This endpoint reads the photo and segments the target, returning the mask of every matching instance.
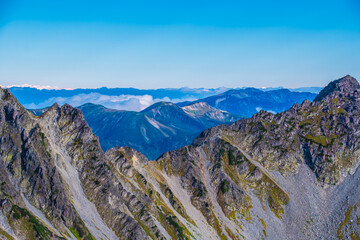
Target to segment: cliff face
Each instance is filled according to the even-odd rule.
[[[86,123],[80,111],[68,105],[61,107],[54,105],[40,118],[33,117],[24,109],[8,91],[2,91],[1,112],[2,119],[1,156],[2,171],[1,178],[2,185],[1,194],[2,216],[1,220],[9,235],[20,239],[49,238],[115,239],[120,237],[124,239],[145,239],[149,235],[163,236],[158,228],[156,220],[151,218],[149,213],[145,206],[147,200],[141,194],[137,194],[135,190],[126,188],[126,183],[117,178],[110,166],[106,156],[101,150],[97,138]]]
[[[127,147],[117,147],[102,153],[98,139],[92,132],[80,111],[67,105],[61,107],[54,105],[40,117],[35,117],[23,108],[8,90],[0,90],[0,125],[1,129],[0,148],[0,206],[0,237],[11,239],[337,239],[356,239],[360,233],[360,187],[359,152],[360,104],[359,85],[355,79],[347,76],[329,84],[313,102],[306,101],[276,115],[262,111],[248,119],[240,120],[230,126],[218,126],[205,131],[191,145],[164,154],[156,161],[149,161],[140,153]]]

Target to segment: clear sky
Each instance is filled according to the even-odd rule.
[[[255,86],[277,87],[323,86],[330,81],[348,74],[360,79],[360,0],[304,0],[300,1],[280,0],[197,1],[191,0],[141,1],[135,0],[119,1],[46,0],[40,1],[0,0],[0,85],[24,84],[90,88],[103,86],[112,87],[158,88],[187,86],[208,88],[224,86],[229,87]]]

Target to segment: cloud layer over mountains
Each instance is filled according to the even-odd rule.
[[[170,101],[174,103],[183,102],[190,102],[223,93],[230,89],[224,88],[211,89],[199,88],[159,89],[146,89],[124,88],[109,88],[87,89],[75,89],[71,90],[61,89],[50,89],[43,86],[42,88],[37,88],[25,86],[13,86],[9,89],[27,109],[39,109],[48,107],[54,104],[55,102],[61,105],[67,103],[73,106],[79,106],[88,103],[102,105],[108,108],[120,110],[140,111],[155,103],[162,101]],[[278,88],[274,89],[261,89],[261,92],[266,92],[276,90],[276,89],[280,90],[283,88]],[[302,92],[302,89],[292,89],[291,91],[298,91]],[[241,88],[244,92],[250,91],[245,88]],[[312,87],[310,90],[315,91]],[[244,96],[239,97],[243,98]]]
[[[48,107],[52,105],[56,102],[60,105],[67,103],[73,106],[79,106],[88,103],[99,104],[109,108],[122,110],[140,111],[157,102],[164,101],[170,101],[174,103],[185,101],[191,101],[225,92],[227,88],[208,89],[202,88],[198,88],[160,89],[147,89],[125,88],[106,88],[106,87],[94,89],[74,89],[70,90],[66,89],[52,89],[45,87],[38,88],[30,86],[9,86],[11,91],[27,109],[39,109]]]
[[[88,94],[79,94],[74,96],[68,97],[54,97],[50,98],[45,101],[38,104],[33,103],[25,104],[25,107],[29,109],[37,109],[44,108],[50,106],[56,102],[61,105],[67,103],[73,106],[78,106],[82,105],[86,103],[90,103],[99,104],[109,108],[121,110],[140,111],[157,102],[164,101],[168,101],[177,102],[181,101],[196,100],[192,98],[178,99],[170,99],[169,97],[159,98],[154,98],[150,95],[123,95],[115,96],[105,95],[97,93],[90,93]]]

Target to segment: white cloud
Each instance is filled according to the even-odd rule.
[[[56,102],[60,105],[67,103],[76,107],[88,103],[100,104],[108,108],[123,110],[140,111],[153,104],[160,101],[172,101],[167,97],[163,98],[159,99],[160,98],[153,99],[152,95],[141,95],[137,96],[133,95],[124,95],[114,96],[104,95],[97,93],[91,93],[87,94],[81,94],[70,97],[54,97],[47,100],[41,103],[37,104],[32,103],[30,104],[25,104],[25,107],[29,109],[39,109],[51,106],[53,104]]]
[[[271,110],[264,110],[268,112],[269,112],[273,114],[276,114],[278,112]],[[260,108],[262,107],[256,107],[256,111],[258,112],[264,109]]]
[[[55,86],[48,86],[36,85],[22,84],[20,85],[10,85],[4,86],[6,85],[0,85],[1,88],[5,88],[18,87],[24,87],[35,88],[41,90],[45,89],[48,90],[73,90],[73,88],[62,88]]]

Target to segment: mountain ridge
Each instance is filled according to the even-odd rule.
[[[57,102],[61,105],[67,103],[75,106],[79,106],[88,102],[104,105],[105,107],[122,110],[131,110],[140,111],[154,103],[161,101],[165,101],[180,102],[187,101],[191,102],[198,99],[201,99],[226,92],[230,88],[204,89],[193,89],[189,88],[171,89],[158,89],[146,90],[131,88],[113,88],[85,89],[63,90],[41,90],[30,88],[19,88],[15,87],[10,89],[14,95],[27,109],[39,109],[48,107]],[[257,112],[255,108],[260,106],[255,106],[250,114],[247,114],[248,117]],[[264,89],[262,88],[258,91],[267,92],[275,89]],[[292,93],[297,91],[304,92],[303,90],[290,89]],[[247,88],[235,88],[240,91],[246,91]],[[307,92],[312,92],[313,88],[309,88]]]
[[[180,106],[184,106],[198,102],[205,102],[215,108],[226,111],[233,114],[237,114],[242,116],[249,117],[261,110],[265,110],[275,112],[281,112],[291,107],[295,102],[302,103],[305,99],[312,100],[316,97],[316,94],[304,92],[293,92],[287,89],[281,89],[264,91],[254,88],[246,88],[244,89],[232,89],[220,94],[211,96],[191,102],[181,102],[176,104]]]
[[[172,103],[159,102],[140,112],[125,111],[121,110],[108,109],[99,105],[89,104],[77,107],[83,111],[85,118],[94,131],[100,138],[100,143],[105,151],[116,146],[129,146],[143,153],[150,159],[156,159],[164,152],[178,148],[190,144],[197,135],[202,131],[210,127],[221,124],[230,124],[241,117],[234,115],[203,105],[201,110],[201,114],[194,112],[190,113]],[[102,119],[101,123],[98,119]]]
[[[0,121],[1,125],[0,164],[0,206],[0,236],[16,239],[162,239],[355,239],[359,237],[360,229],[358,222],[360,215],[360,172],[359,163],[360,137],[357,131],[360,125],[360,100],[354,87],[345,89],[319,101],[296,104],[288,110],[277,114],[261,111],[251,118],[240,120],[229,126],[223,125],[205,130],[191,145],[165,153],[155,161],[149,161],[140,153],[130,148],[118,147],[103,153],[97,138],[92,132],[80,110],[67,105],[60,107],[55,105],[39,117],[32,116],[7,90],[0,90]]]

